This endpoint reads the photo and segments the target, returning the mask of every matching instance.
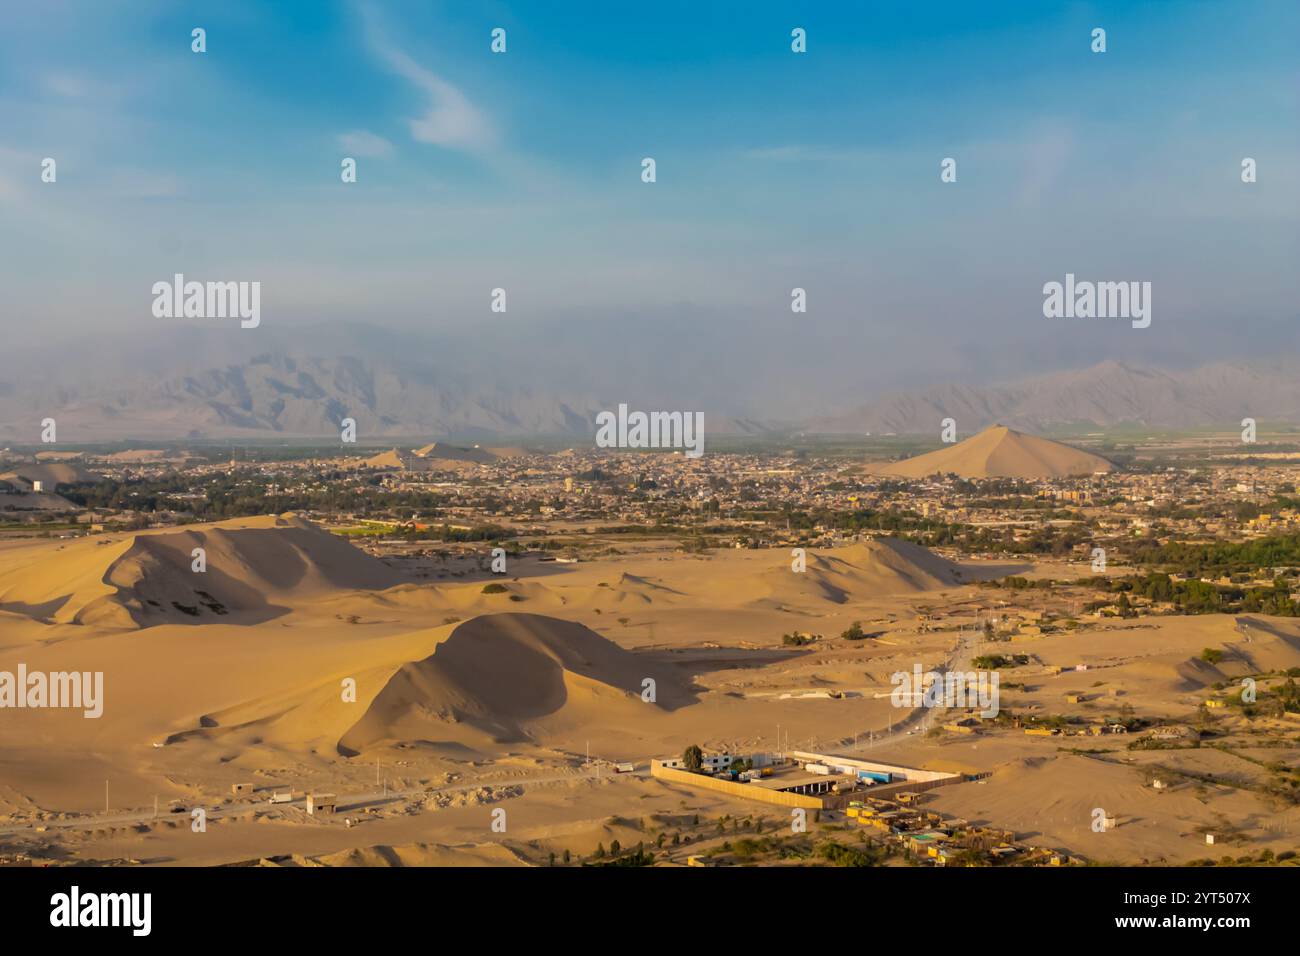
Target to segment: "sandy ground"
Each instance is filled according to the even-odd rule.
[[[678,754],[689,744],[738,752],[786,746],[863,753],[916,766],[991,772],[985,780],[942,788],[928,798],[935,808],[1097,860],[1136,863],[1296,848],[1296,812],[1265,794],[1270,762],[1295,763],[1300,726],[1266,729],[1231,715],[1215,716],[1223,748],[1129,751],[1122,736],[1037,738],[1006,726],[971,736],[890,733],[905,714],[890,704],[890,674],[940,664],[969,642],[973,653],[1026,654],[1031,663],[1003,670],[1003,707],[1019,714],[1134,715],[1191,722],[1215,684],[1300,664],[1300,628],[1274,620],[1219,617],[1087,621],[1078,630],[978,645],[978,622],[1062,598],[982,588],[971,582],[1025,567],[954,565],[928,552],[881,542],[807,554],[806,571],[794,573],[789,551],[652,552],[568,565],[518,563],[493,581],[422,582],[291,515],[158,532],[0,544],[0,670],[104,672],[103,717],[52,709],[0,709],[0,852],[17,850],[60,861],[218,864],[271,858],[302,865],[506,864],[543,862],[550,852],[590,853],[597,843],[649,841],[669,824],[616,823],[667,814],[755,814],[763,807],[668,786],[643,775],[650,758]],[[272,807],[266,800],[276,790],[338,793],[341,811],[332,818],[307,817],[300,803]],[[783,633],[821,635],[805,648],[782,646]],[[1101,834],[1090,828],[1097,807],[1119,823]],[[1195,659],[1206,646],[1226,651],[1217,667]],[[838,637],[854,621],[872,636],[859,642]],[[636,762],[640,774],[612,776],[616,761]],[[205,833],[190,829],[195,807],[209,814]],[[206,550],[207,571],[191,570],[195,547]],[[492,829],[494,809],[506,810],[505,832]],[[1149,786],[1156,773],[1171,779],[1165,791]],[[252,783],[253,794],[231,795],[235,783]],[[1204,831],[1217,831],[1221,843],[1206,848]]]

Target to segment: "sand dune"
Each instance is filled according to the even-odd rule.
[[[18,477],[30,482],[41,481],[46,490],[53,490],[56,485],[98,480],[99,476],[89,471],[76,462],[48,462],[36,464],[20,464],[0,475],[0,481],[5,481],[13,477]]]
[[[275,603],[278,599],[349,590],[376,590],[400,584],[402,577],[382,563],[300,517],[288,515],[237,520],[179,530],[77,539],[58,550],[9,551],[0,572],[0,609],[56,623],[99,624],[122,627],[212,621],[265,620],[286,610]],[[206,554],[206,572],[193,571],[194,551],[200,547]]]
[[[295,854],[287,858],[264,859],[258,863],[262,866],[295,867],[407,867],[454,866],[458,867],[521,866],[528,865],[508,848],[499,844],[467,844],[454,846],[425,843],[415,843],[400,846],[378,845],[311,857]]]
[[[623,649],[580,624],[532,614],[487,615],[456,626],[428,658],[402,665],[372,700],[364,716],[340,739],[340,751],[356,753],[378,742],[405,740],[437,740],[456,735],[454,727],[464,725],[496,742],[532,740],[545,723],[548,735],[595,721],[652,720],[656,714],[688,702],[689,696],[673,673]],[[641,701],[644,678],[655,679],[657,703]]]
[[[1189,658],[1175,665],[1174,669],[1179,681],[1175,688],[1182,691],[1198,691],[1224,680],[1225,676],[1222,670],[1197,658]]]
[[[844,605],[863,599],[943,589],[961,585],[982,576],[978,571],[967,571],[920,546],[895,538],[876,538],[849,547],[807,551],[805,572],[793,572],[790,549],[724,550],[705,558],[672,563],[644,562],[614,575],[590,565],[542,581],[510,580],[501,582],[509,593],[481,595],[481,585],[449,586],[444,596],[449,605],[466,610],[504,610],[512,595],[525,603],[511,610],[548,610],[566,617],[596,613],[637,616],[637,612],[667,612],[692,606],[694,614],[704,613],[698,602],[732,611],[799,607],[811,610],[827,603]]]
[[[471,448],[454,446],[434,442],[411,451],[414,455],[429,460],[462,461],[484,463],[497,460],[498,456],[489,450],[476,446]]]
[[[621,613],[637,610],[648,610],[653,607],[665,608],[675,604],[686,595],[682,591],[647,576],[624,572],[608,581],[597,582],[595,586],[570,587],[563,590],[563,597],[566,604],[576,610],[598,610]]]
[[[156,462],[166,460],[168,456],[168,451],[161,449],[131,449],[93,456],[98,461],[117,463],[135,463]],[[179,453],[177,457],[184,457],[184,453]]]
[[[1224,643],[1231,647],[1232,655],[1220,664],[1220,668],[1234,678],[1260,672],[1283,670],[1296,666],[1300,656],[1300,625],[1288,620],[1255,616],[1243,616],[1236,619],[1236,632],[1233,640]]]
[[[534,614],[489,614],[464,622],[370,638],[350,626],[289,628],[275,641],[254,639],[260,628],[232,628],[209,622],[203,661],[196,666],[187,627],[159,626],[145,645],[142,636],[127,630],[88,651],[62,645],[80,663],[106,670],[118,701],[136,701],[129,718],[102,724],[113,739],[98,739],[98,747],[136,747],[152,738],[184,755],[186,764],[224,762],[237,754],[240,765],[276,760],[271,753],[354,755],[374,747],[417,747],[427,753],[474,757],[500,753],[502,743],[562,744],[581,750],[583,740],[624,727],[655,728],[657,719],[697,701],[688,681],[659,659],[629,652],[580,624]],[[122,661],[139,661],[147,647],[153,663],[137,671],[122,671]],[[656,702],[641,701],[644,679],[655,681]],[[342,678],[350,679],[356,690],[355,701],[343,700]],[[101,727],[78,719],[71,730],[93,734]],[[258,661],[255,677],[238,668],[252,656]],[[151,680],[159,672],[167,672],[168,683]]]
[[[400,469],[404,467],[403,454],[399,449],[394,448],[359,461],[354,460],[343,464],[343,468],[380,469]]]
[[[959,585],[962,581],[960,568],[918,545],[896,538],[879,538],[845,548],[809,553],[804,573],[792,572],[788,557],[783,553],[778,566],[764,573],[762,579],[767,588],[766,597],[787,603],[810,599],[830,601],[837,604],[870,597],[935,590]]]
[[[521,449],[507,448],[461,447],[435,442],[407,451],[394,448],[359,461],[354,460],[347,466],[366,469],[403,469],[419,471],[435,469],[462,467],[466,465],[485,464],[524,454]]]
[[[475,581],[447,587],[443,599],[448,607],[467,613],[488,613],[500,611],[518,611],[526,609],[517,605],[524,602],[528,611],[557,610],[567,602],[546,584],[534,580],[506,578],[502,576],[494,581]],[[506,589],[500,592],[494,588],[491,593],[484,593],[484,588],[493,586]]]
[[[877,474],[914,478],[951,473],[967,479],[998,477],[1036,479],[1082,476],[1113,470],[1113,465],[1103,458],[1054,441],[1024,434],[1002,426],[993,426],[957,444],[903,461],[871,467],[870,471]]]
[[[1124,664],[1126,676],[1139,676],[1154,683],[1164,691],[1175,694],[1200,694],[1218,685],[1236,683],[1241,677],[1294,668],[1300,660],[1300,636],[1295,625],[1260,617],[1240,617],[1235,620],[1222,616],[1209,616],[1184,625],[1181,630],[1201,635],[1202,646],[1216,647],[1224,652],[1223,658],[1213,665],[1198,655],[1167,654],[1148,657],[1140,663]]]
[[[622,572],[619,576],[617,586],[621,588],[635,588],[650,591],[656,591],[666,593],[679,593],[664,585],[656,582],[645,576],[637,575],[626,572]]]
[[[87,608],[114,594],[116,590],[104,582],[112,566],[133,544],[133,536],[88,538],[53,548],[43,542],[0,552],[0,609],[50,623],[75,623]],[[110,613],[101,617],[92,611],[89,616],[97,622],[130,626],[133,622],[125,612],[116,617]]]

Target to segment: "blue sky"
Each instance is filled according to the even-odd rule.
[[[860,388],[924,381],[977,381],[1119,357],[1174,365],[1295,347],[1300,239],[1299,4],[1283,2],[1182,3],[625,3],[531,2],[50,3],[9,5],[0,39],[0,249],[8,278],[0,331],[36,336],[154,328],[148,287],[169,275],[262,281],[265,323],[288,329],[316,321],[358,320],[402,328],[469,331],[494,321],[492,335],[553,354],[557,376],[601,360],[599,341],[623,341],[628,362],[676,335],[696,343],[678,365],[706,371],[727,348],[762,372],[787,362],[793,381],[765,385],[773,402],[820,402],[814,379],[852,377]],[[1100,279],[1153,281],[1156,312],[1151,329],[1051,324],[1041,316],[1042,284],[1070,272]],[[488,290],[501,285],[509,294],[508,316],[489,316]],[[791,287],[808,288],[809,315],[789,314]],[[1259,183],[1240,183],[1241,157],[1259,161]],[[339,182],[341,157],[358,159],[358,183]],[[39,183],[42,157],[58,159],[58,183]],[[958,182],[939,183],[939,161],[957,158]],[[790,52],[790,29],[807,29],[808,53]],[[190,29],[206,28],[208,53],[190,52]],[[639,181],[643,156],[657,159],[658,183]],[[507,54],[489,52],[492,28],[507,29]],[[1107,29],[1107,53],[1090,52],[1090,31]]]

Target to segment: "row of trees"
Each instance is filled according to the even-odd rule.
[[[1282,567],[1300,567],[1300,534],[1262,538],[1240,543],[1220,542],[1201,544],[1176,543],[1158,544],[1137,547],[1129,557],[1134,564],[1153,565],[1184,572],[1192,576],[1225,576],[1237,573],[1251,573],[1264,569]]]
[[[1196,579],[1176,580],[1165,572],[1152,572],[1147,574],[1117,578],[1096,577],[1076,582],[1119,596],[1116,604],[1122,616],[1134,616],[1129,595],[1140,596],[1152,601],[1172,604],[1180,613],[1195,614],[1248,612],[1280,616],[1298,616],[1300,609],[1290,595],[1290,584],[1282,577],[1275,578],[1272,587],[1242,588],[1216,585]],[[1101,606],[1103,602],[1094,602],[1089,608]]]

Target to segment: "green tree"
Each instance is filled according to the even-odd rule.
[[[1117,603],[1117,608],[1120,618],[1126,618],[1135,617],[1136,613],[1133,609],[1127,593],[1122,593]]]
[[[683,762],[688,770],[693,772],[697,772],[703,767],[703,751],[699,746],[694,744],[687,747],[683,754]]]

